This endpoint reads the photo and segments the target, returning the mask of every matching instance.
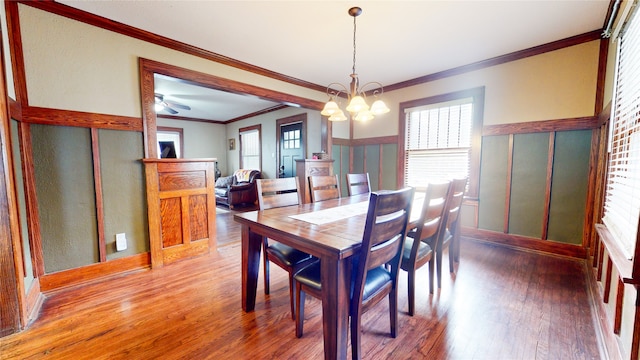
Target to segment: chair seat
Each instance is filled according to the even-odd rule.
[[[366,281],[364,287],[363,299],[367,299],[380,289],[383,285],[391,280],[391,274],[382,266],[372,269],[367,272]],[[321,291],[321,263],[318,261],[303,268],[294,275],[294,279],[302,284],[312,288],[318,291]],[[354,282],[352,277],[351,286],[351,293],[353,293]]]
[[[311,255],[293,248],[289,246],[276,242],[272,242],[265,251],[274,257],[275,257],[287,266],[292,267],[299,263],[307,260],[311,258]]]
[[[402,261],[402,268],[405,269],[410,266],[410,260],[411,250],[415,239],[410,237],[405,237],[404,247]],[[425,242],[421,241],[418,246],[417,257],[419,259],[424,257],[434,250]]]

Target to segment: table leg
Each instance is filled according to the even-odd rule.
[[[347,343],[349,320],[349,313],[350,283],[351,269],[350,262],[346,259],[322,258],[321,272],[322,290],[323,325],[324,347],[325,359],[346,359],[347,351]]]
[[[262,238],[261,236],[250,231],[249,227],[243,224],[241,229],[242,257],[242,309],[246,312],[253,311],[255,307],[257,287],[261,250]]]

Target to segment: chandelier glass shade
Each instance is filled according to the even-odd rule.
[[[355,70],[356,66],[356,17],[362,13],[362,9],[358,7],[351,7],[347,13],[354,18],[353,33],[353,64],[350,84],[349,89],[345,86],[339,83],[330,83],[327,88],[327,93],[329,100],[321,111],[321,115],[328,116],[328,120],[333,121],[344,121],[348,119],[338,102],[342,93],[346,94],[347,101],[347,105],[345,109],[355,121],[367,121],[372,119],[377,115],[383,114],[390,111],[383,101],[376,98],[383,93],[383,88],[381,83],[377,82],[370,82],[360,86],[358,77]],[[378,86],[373,91],[373,95],[376,99],[370,107],[366,101],[366,97],[365,88],[372,86],[370,85]],[[333,89],[336,85],[340,90]]]

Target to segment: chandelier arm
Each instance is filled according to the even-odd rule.
[[[360,93],[365,94],[365,88],[371,85],[375,85],[379,86],[377,88],[373,90],[373,95],[382,95],[383,93],[383,86],[380,82],[374,81],[370,82],[368,82],[361,86],[359,90],[360,90]]]
[[[330,98],[332,95],[339,98],[340,93],[344,92],[345,94],[349,94],[349,92],[348,88],[344,85],[340,83],[334,82],[335,83],[330,83],[327,87],[326,93]],[[331,87],[335,85],[336,85],[342,88],[337,90]]]

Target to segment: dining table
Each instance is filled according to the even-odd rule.
[[[241,224],[242,280],[242,309],[246,312],[254,311],[255,306],[263,237],[269,238],[310,254],[320,259],[321,263],[323,334],[325,359],[345,359],[347,354],[351,272],[351,261],[360,251],[368,207],[369,193],[312,203],[240,213],[234,214],[234,220]],[[422,203],[418,194],[413,201],[409,227],[415,227],[420,214]]]

